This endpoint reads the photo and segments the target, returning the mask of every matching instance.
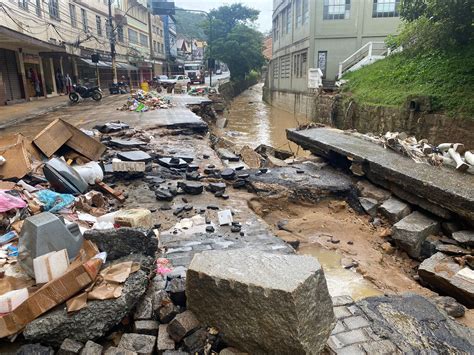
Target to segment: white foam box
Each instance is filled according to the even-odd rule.
[[[145,162],[140,162],[124,161],[117,159],[113,159],[112,162],[112,168],[113,172],[144,172],[146,167],[146,166]]]
[[[152,228],[153,224],[151,211],[147,209],[130,209],[128,210],[121,210],[117,212],[114,217],[114,222],[119,225],[123,227],[129,227],[136,228],[134,227],[148,228]]]
[[[232,212],[229,210],[223,210],[218,212],[218,217],[219,225],[231,225],[233,221]]]
[[[69,260],[67,251],[68,250],[64,249],[62,250],[48,253],[38,257],[33,260],[33,264],[36,282],[37,284],[41,284],[46,283],[59,277],[65,274],[69,266]]]
[[[29,294],[27,288],[22,289],[10,291],[0,296],[0,313],[7,313],[11,312],[15,309],[29,297]]]

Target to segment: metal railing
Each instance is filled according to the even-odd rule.
[[[342,78],[342,74],[365,58],[370,57],[374,55],[387,55],[388,51],[386,46],[384,42],[368,42],[347,58],[343,61],[339,63],[338,79]]]

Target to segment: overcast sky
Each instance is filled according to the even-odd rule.
[[[272,14],[273,0],[226,0],[222,1],[210,0],[174,0],[177,7],[192,9],[202,10],[207,11],[211,9],[216,8],[223,5],[228,5],[234,3],[241,3],[248,6],[252,8],[258,9],[260,12],[260,16],[257,23],[259,30],[263,32],[267,32],[271,29],[272,23]]]

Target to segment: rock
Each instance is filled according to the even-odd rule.
[[[187,172],[186,175],[186,179],[189,180],[194,181],[198,181],[200,179],[200,175],[197,171],[193,171],[191,172]]]
[[[231,232],[234,233],[238,233],[240,232],[242,227],[241,227],[240,223],[239,225],[235,224],[232,224],[231,227]]]
[[[156,335],[158,331],[159,324],[157,321],[151,320],[139,320],[134,322],[134,326],[133,328],[135,333],[140,334],[151,335],[156,336]]]
[[[442,225],[442,229],[445,234],[449,236],[452,236],[452,234],[461,230],[461,228],[457,223],[451,222],[443,222]]]
[[[284,167],[288,165],[285,161],[279,159],[273,156],[268,156],[265,160],[263,166],[268,167],[266,168],[271,168]]]
[[[166,286],[166,281],[162,280],[160,276],[156,276],[151,282],[151,286],[147,289],[146,293],[138,303],[136,309],[134,313],[134,320],[149,320],[153,319],[155,315],[155,311],[159,306],[155,306],[155,298],[158,293],[163,292],[167,295],[167,293],[162,289]]]
[[[176,305],[185,307],[186,305],[186,280],[181,278],[174,278],[169,282],[166,290],[170,295],[170,297],[174,304]]]
[[[22,346],[17,350],[16,355],[54,355],[54,351],[52,348],[44,346],[40,344],[27,344]]]
[[[437,251],[442,252],[449,255],[470,255],[473,253],[472,252],[468,250],[458,246],[450,244],[440,244],[436,247]]]
[[[474,247],[474,231],[470,231],[464,230],[463,231],[459,231],[452,233],[452,238],[458,242],[463,245]]]
[[[376,200],[379,204],[386,200],[390,198],[391,194],[389,191],[377,187],[369,182],[365,180],[360,180],[362,181],[357,182],[356,187],[359,193],[359,196]]]
[[[224,192],[226,188],[226,184],[224,183],[211,183],[207,186],[207,190],[213,193],[220,192]]]
[[[248,353],[241,352],[240,350],[233,348],[229,347],[224,349],[219,352],[219,355],[248,355]]]
[[[137,355],[137,353],[133,351],[128,350],[115,347],[109,347],[104,353],[104,355]]]
[[[437,247],[442,244],[441,242],[441,238],[438,236],[433,235],[429,235],[423,242],[421,246],[420,257],[421,259],[425,259],[430,257],[438,252]]]
[[[256,169],[260,167],[262,157],[251,148],[249,146],[245,146],[241,149],[240,154],[242,160],[248,167],[252,169]]]
[[[383,251],[388,254],[390,255],[394,253],[395,252],[395,248],[388,242],[386,242],[381,245]]]
[[[107,252],[107,260],[109,261],[128,256],[131,254],[142,254],[153,258],[158,248],[158,240],[155,234],[151,231],[147,232],[143,230],[134,228],[117,228],[119,229],[97,230],[91,229],[86,231],[84,234],[84,238],[93,242],[98,246],[99,250]]]
[[[341,265],[346,269],[350,269],[359,266],[359,263],[355,260],[351,258],[349,258],[343,257],[341,260]]]
[[[272,156],[277,158],[281,160],[285,160],[290,158],[294,155],[292,152],[275,148],[272,147],[264,144],[260,144],[255,150],[255,152],[266,158],[269,156]]]
[[[67,338],[62,342],[62,343],[59,350],[58,349],[57,355],[75,355],[79,354],[81,350],[84,346],[83,344],[74,340]]]
[[[207,332],[204,328],[200,328],[195,331],[183,339],[184,349],[190,353],[192,354],[199,353],[203,350],[206,342],[207,336]]]
[[[228,168],[229,169],[224,169],[221,173],[221,177],[226,180],[230,180],[234,179],[236,174],[234,169]]]
[[[169,336],[167,329],[168,325],[166,324],[161,324],[159,327],[158,333],[157,344],[157,349],[158,353],[159,353],[166,350],[174,350],[175,348],[175,343],[173,339]]]
[[[343,211],[347,209],[348,205],[346,201],[340,201],[334,200],[336,201],[331,201],[328,206],[330,210],[336,213]]]
[[[103,347],[100,345],[94,342],[89,340],[90,341],[87,341],[80,353],[80,355],[101,355],[102,353]]]
[[[199,327],[200,323],[192,311],[188,310],[182,313],[177,315],[169,324],[167,330],[169,335],[174,341],[179,342],[186,336],[194,330]]]
[[[170,300],[170,302],[166,304],[159,308],[158,315],[158,316],[160,323],[165,324],[170,322],[179,312],[178,306],[174,305]]]
[[[150,155],[142,151],[137,150],[139,151],[126,151],[118,152],[117,155],[120,159],[127,161],[149,162],[152,158]]]
[[[467,267],[464,268],[454,261],[453,258],[445,254],[438,252],[430,258],[423,261],[418,269],[418,273],[422,282],[431,288],[441,293],[455,298],[457,301],[470,308],[474,308],[474,280],[462,275],[466,271],[472,275],[472,270]]]
[[[410,206],[403,202],[393,197],[391,197],[382,204],[379,208],[380,213],[388,219],[390,223],[394,224],[410,214],[411,210]]]
[[[440,312],[434,304],[424,297],[413,294],[407,294],[400,296],[391,296],[369,297],[356,303],[373,324],[372,328],[378,337],[389,340],[401,350],[392,353],[402,353],[419,354],[434,353],[438,354],[447,353],[452,354],[471,353],[474,345],[474,333],[472,329],[466,327],[447,317],[444,312]]]
[[[378,206],[380,205],[378,201],[372,198],[360,197],[359,196],[359,201],[362,207],[367,214],[373,217],[375,217],[377,213]]]
[[[178,183],[178,187],[182,188],[185,193],[192,195],[198,195],[202,193],[204,188],[202,184],[197,182],[187,181],[185,182],[180,182]]]
[[[107,300],[88,301],[87,307],[73,314],[68,314],[64,305],[51,311],[31,322],[27,325],[23,333],[26,339],[33,342],[37,341],[46,344],[50,344],[58,346],[67,338],[82,342],[97,339],[105,335],[135,308],[136,304],[145,293],[148,283],[148,272],[140,270],[130,275],[123,286],[122,294],[119,298]],[[117,262],[132,260],[140,261],[137,254],[130,257],[117,260]],[[145,265],[145,259],[149,266],[152,261],[145,258],[141,265]]]
[[[194,312],[204,324],[218,328],[227,343],[232,344],[250,353],[274,353],[277,346],[280,354],[318,353],[323,349],[334,324],[334,314],[323,271],[317,260],[309,256],[269,254],[253,249],[238,249],[225,251],[206,251],[194,256],[187,273],[188,309]]]
[[[440,226],[438,222],[424,215],[419,212],[415,211],[398,222],[393,227],[393,234],[392,236],[396,243],[412,257],[415,258],[420,258],[422,244],[429,235],[438,233]]]
[[[239,189],[245,187],[247,183],[244,179],[238,179],[233,183],[233,187],[236,189]]]
[[[446,296],[436,296],[438,297],[433,297],[432,299],[436,304],[436,305],[442,309],[449,315],[455,318],[463,317],[465,313],[465,307],[457,302],[454,298]]]
[[[241,159],[229,150],[225,148],[218,148],[216,152],[217,152],[218,156],[223,160],[227,160],[231,162],[237,162]]]
[[[157,200],[164,201],[172,201],[175,195],[167,188],[160,187],[159,189],[155,190],[155,195]]]
[[[210,226],[206,226],[206,232],[211,233],[212,233],[216,230],[215,229],[213,226],[209,225]]]
[[[133,351],[140,355],[152,355],[154,352],[156,340],[156,336],[147,335],[131,333],[123,334],[118,347],[119,348],[128,350]]]

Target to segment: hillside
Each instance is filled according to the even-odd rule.
[[[189,39],[194,39],[205,40],[206,36],[201,26],[204,21],[207,21],[207,17],[203,14],[184,11],[176,11],[175,17],[177,30],[178,35],[181,35]]]
[[[449,53],[437,52],[426,53],[416,56],[412,56],[402,52],[391,56],[354,72],[346,74],[343,78],[349,81],[344,87],[344,91],[351,93],[356,101],[368,104],[395,106],[401,106],[405,104],[408,95],[426,95],[432,97],[433,110],[444,112],[450,115],[454,115],[474,118],[474,45],[463,50]]]

